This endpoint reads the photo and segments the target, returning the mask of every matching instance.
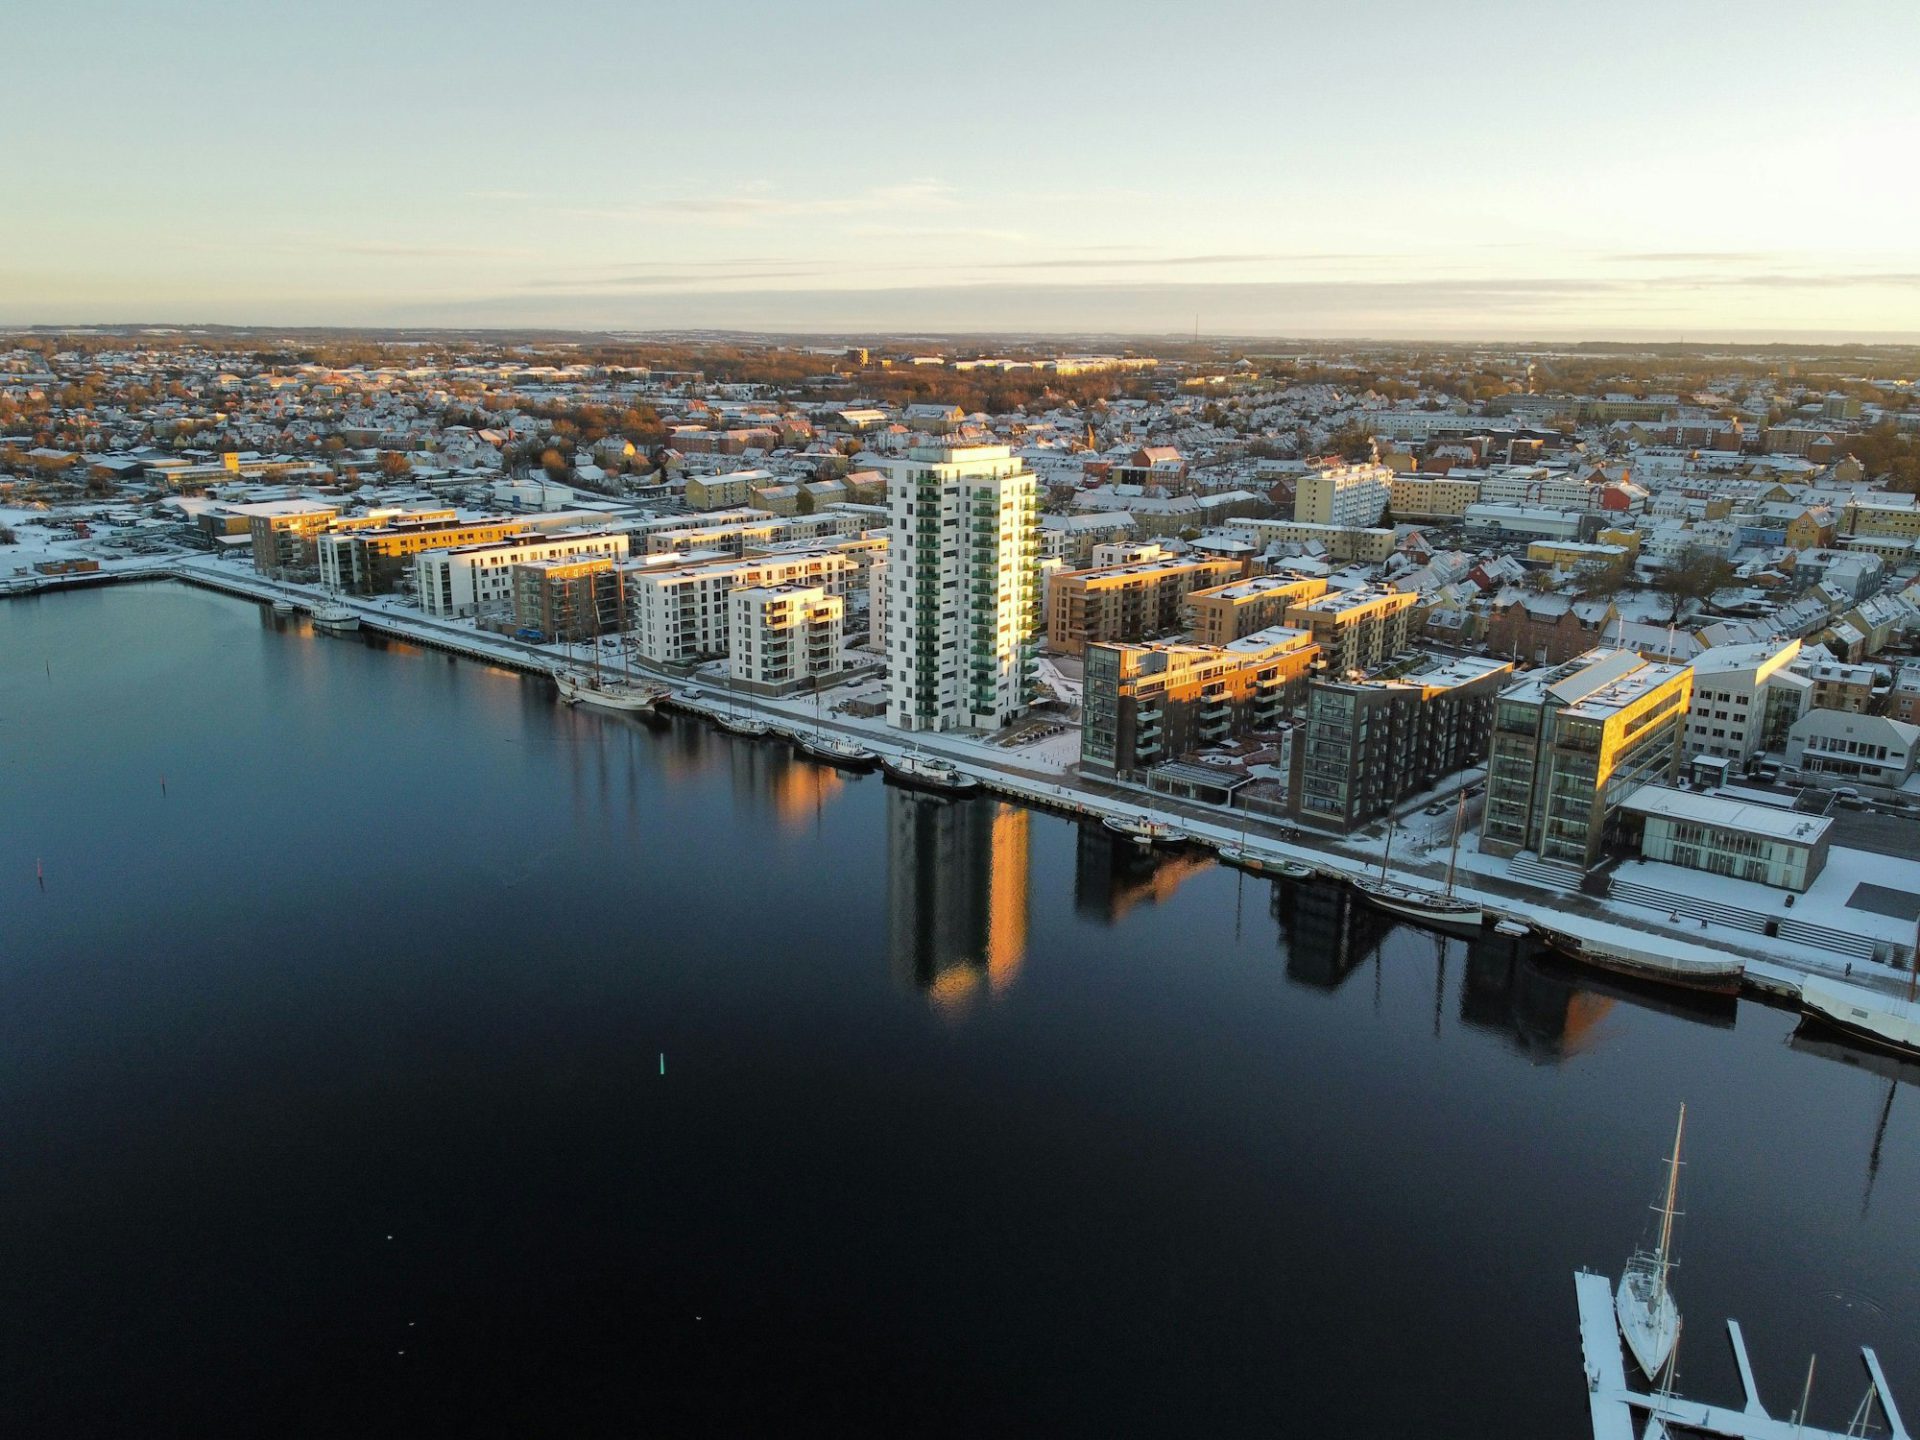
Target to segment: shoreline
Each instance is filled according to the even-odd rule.
[[[1907,978],[1903,970],[1835,953],[1825,962],[1813,960],[1802,946],[1791,958],[1690,933],[1684,935],[1600,899],[1503,876],[1501,891],[1490,888],[1492,878],[1462,864],[1455,893],[1482,906],[1489,920],[1512,919],[1528,925],[1539,944],[1559,938],[1607,951],[1628,948],[1644,955],[1650,941],[1673,962],[1665,983],[1686,988],[1685,976],[1703,960],[1740,962],[1740,993],[1800,1009],[1802,982],[1816,975],[1897,993]],[[979,754],[976,746],[936,734],[914,735],[913,746],[952,763],[980,782],[982,790],[1019,805],[1083,821],[1152,817],[1173,822],[1184,843],[1217,853],[1252,840],[1264,855],[1310,865],[1316,879],[1346,885],[1375,871],[1377,861],[1337,849],[1324,837],[1289,826],[1293,838],[1282,838],[1281,823],[1267,817],[1229,816],[1133,786],[1042,772]],[[526,641],[480,632],[468,622],[445,622],[357,596],[330,597],[316,587],[233,573],[213,558],[183,557],[78,576],[42,577],[29,588],[0,588],[0,599],[127,582],[169,580],[254,603],[289,601],[304,612],[331,598],[351,605],[369,632],[527,675],[547,677],[566,657]],[[731,701],[769,724],[767,739],[793,743],[808,731],[828,730],[891,754],[902,753],[897,735],[877,719],[863,724],[805,711],[803,702],[736,692]],[[697,707],[674,706],[681,689],[708,684],[708,678],[637,661],[634,672],[675,688],[667,706],[697,719],[710,719]],[[1403,863],[1405,872],[1433,880],[1434,863]],[[1604,974],[1606,966],[1568,956],[1569,963]],[[607,671],[598,659],[571,662]]]

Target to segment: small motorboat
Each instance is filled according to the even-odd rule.
[[[1229,846],[1218,850],[1218,857],[1223,863],[1259,876],[1271,876],[1298,881],[1312,879],[1316,873],[1312,866],[1294,860],[1259,853],[1243,846]]]
[[[314,607],[311,613],[312,622],[316,629],[335,634],[356,632],[360,629],[361,619],[357,611],[337,600],[331,600]]]
[[[1105,828],[1143,848],[1150,848],[1157,845],[1172,845],[1185,839],[1184,834],[1162,821],[1158,821],[1146,816],[1108,816],[1103,821]]]

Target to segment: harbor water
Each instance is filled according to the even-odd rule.
[[[1145,857],[1101,829],[983,799],[950,802],[819,767],[782,744],[558,706],[549,683],[369,636],[325,636],[256,604],[162,583],[0,602],[0,1415],[12,1435],[750,1434],[799,1432],[1581,1437],[1587,1424],[1572,1272],[1615,1272],[1645,1232],[1679,1102],[1689,1105],[1676,1290],[1686,1319],[1678,1389],[1737,1404],[1723,1320],[1742,1321],[1764,1399],[1785,1414],[1817,1350],[1813,1418],[1839,1428],[1866,1384],[1854,1350],[1873,1344],[1910,1416],[1920,1405],[1920,1069],[1869,1061],[1764,1005],[1671,996],[1565,968],[1493,937],[1470,944],[1383,919],[1334,886],[1257,880],[1185,851]]]

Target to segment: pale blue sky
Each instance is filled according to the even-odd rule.
[[[5,15],[8,85],[0,109],[0,323],[159,320],[277,323],[1172,331],[1410,336],[1920,334],[1920,4],[1914,0],[1402,3],[1102,4],[600,3],[596,2],[16,4]]]

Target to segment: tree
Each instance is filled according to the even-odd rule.
[[[1330,435],[1327,444],[1327,449],[1351,463],[1364,462],[1373,457],[1373,434],[1366,425],[1356,420],[1346,422]]]
[[[795,513],[799,516],[809,516],[815,513],[816,505],[816,499],[813,493],[805,485],[801,485],[796,488],[795,505]]]
[[[0,545],[11,545],[17,543],[17,533],[9,526],[0,525]]]
[[[411,463],[405,455],[396,451],[385,451],[379,456],[378,469],[382,477],[391,480],[397,480],[411,475],[412,471]]]
[[[1667,598],[1670,621],[1677,621],[1696,603],[1703,603],[1715,592],[1730,585],[1734,578],[1734,567],[1718,552],[1695,546],[1687,548],[1654,581],[1653,590]]]
[[[1624,566],[1609,561],[1599,560],[1587,562],[1579,566],[1575,573],[1575,582],[1580,594],[1585,598],[1610,598],[1618,593],[1622,587],[1624,579]]]

